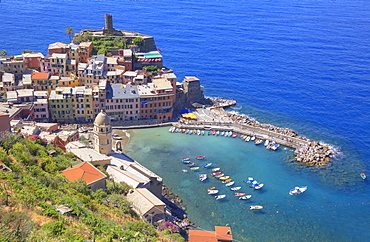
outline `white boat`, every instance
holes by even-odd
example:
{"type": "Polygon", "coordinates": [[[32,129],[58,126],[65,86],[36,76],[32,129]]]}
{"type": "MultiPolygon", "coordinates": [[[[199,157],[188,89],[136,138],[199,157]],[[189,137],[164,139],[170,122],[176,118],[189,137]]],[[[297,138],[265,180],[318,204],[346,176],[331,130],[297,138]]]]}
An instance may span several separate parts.
{"type": "Polygon", "coordinates": [[[218,167],[217,168],[213,168],[212,171],[212,172],[216,172],[220,170],[222,168],[218,167]]]}
{"type": "Polygon", "coordinates": [[[238,198],[241,200],[247,200],[251,198],[253,196],[251,195],[246,195],[238,198]]]}
{"type": "Polygon", "coordinates": [[[263,206],[259,205],[251,205],[249,209],[252,210],[259,210],[263,209],[263,206]]]}
{"type": "Polygon", "coordinates": [[[260,189],[265,185],[262,183],[260,184],[258,184],[258,185],[253,188],[255,189],[260,189]]]}
{"type": "Polygon", "coordinates": [[[199,131],[201,132],[201,135],[205,135],[205,131],[203,130],[199,131]]]}
{"type": "Polygon", "coordinates": [[[269,143],[271,141],[267,140],[264,142],[264,146],[266,147],[269,143]]]}
{"type": "Polygon", "coordinates": [[[232,191],[236,191],[241,189],[240,185],[239,187],[233,187],[229,189],[232,191]]]}
{"type": "Polygon", "coordinates": [[[249,142],[251,138],[250,136],[247,136],[245,139],[246,142],[249,142]]]}
{"type": "Polygon", "coordinates": [[[250,140],[253,141],[256,139],[255,135],[254,137],[253,135],[250,140]]]}
{"type": "Polygon", "coordinates": [[[307,190],[307,186],[302,186],[304,187],[295,187],[295,188],[290,190],[289,193],[289,195],[297,195],[303,193],[307,190]]]}
{"type": "Polygon", "coordinates": [[[232,181],[227,183],[224,185],[228,187],[234,185],[235,181],[232,181]]]}
{"type": "Polygon", "coordinates": [[[196,131],[198,136],[199,135],[201,134],[201,131],[199,130],[196,131]]]}
{"type": "Polygon", "coordinates": [[[222,199],[226,197],[226,195],[216,195],[215,198],[217,200],[222,199]]]}
{"type": "Polygon", "coordinates": [[[218,190],[208,190],[208,194],[213,195],[218,193],[220,191],[218,190]]]}
{"type": "Polygon", "coordinates": [[[223,131],[219,134],[222,136],[226,135],[225,134],[225,131],[223,131]]]}
{"type": "Polygon", "coordinates": [[[199,176],[199,180],[202,181],[206,180],[207,178],[207,174],[200,174],[199,176]]]}

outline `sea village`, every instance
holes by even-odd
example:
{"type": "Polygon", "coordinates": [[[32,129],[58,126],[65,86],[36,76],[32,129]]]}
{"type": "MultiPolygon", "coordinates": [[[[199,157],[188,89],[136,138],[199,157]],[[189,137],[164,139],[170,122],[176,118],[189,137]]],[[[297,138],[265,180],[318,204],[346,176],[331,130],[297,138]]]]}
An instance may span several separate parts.
{"type": "MultiPolygon", "coordinates": [[[[222,98],[205,98],[198,77],[186,76],[181,84],[172,70],[163,66],[163,57],[160,50],[156,47],[153,37],[133,32],[118,30],[113,27],[112,15],[105,14],[105,27],[101,30],[82,30],[76,35],[70,28],[68,33],[73,41],[69,44],[58,42],[49,45],[48,55],[26,51],[18,56],[8,56],[3,52],[0,58],[0,131],[19,135],[23,137],[36,137],[51,145],[73,155],[77,163],[59,172],[70,182],[82,179],[91,191],[105,190],[108,181],[125,184],[131,188],[125,196],[131,207],[141,220],[158,227],[170,224],[189,241],[218,241],[233,241],[231,226],[215,226],[215,231],[200,230],[190,221],[185,212],[186,207],[178,196],[172,193],[160,177],[124,153],[125,147],[130,140],[128,129],[168,126],[171,133],[179,133],[196,136],[215,136],[237,138],[244,142],[252,142],[272,151],[277,150],[282,146],[293,148],[296,162],[319,168],[328,164],[337,153],[331,146],[300,136],[293,130],[260,123],[249,117],[227,112],[227,108],[236,104],[236,101],[222,98]]],[[[198,171],[200,183],[212,177],[219,180],[221,185],[227,187],[232,195],[241,200],[250,200],[252,195],[242,190],[242,186],[236,183],[226,171],[200,154],[194,157],[179,157],[178,162],[182,163],[184,173],[198,171]]],[[[247,177],[242,181],[249,189],[258,190],[264,188],[264,183],[252,177],[247,177]]],[[[231,194],[219,194],[217,187],[209,187],[204,190],[218,201],[231,194]]],[[[306,191],[308,186],[300,186],[288,191],[289,195],[297,195],[306,191]]],[[[256,203],[248,208],[254,212],[261,211],[264,207],[256,203]]],[[[8,165],[0,161],[1,172],[12,172],[8,165]]],[[[62,211],[57,209],[64,217],[72,210],[65,204],[62,211]]]]}

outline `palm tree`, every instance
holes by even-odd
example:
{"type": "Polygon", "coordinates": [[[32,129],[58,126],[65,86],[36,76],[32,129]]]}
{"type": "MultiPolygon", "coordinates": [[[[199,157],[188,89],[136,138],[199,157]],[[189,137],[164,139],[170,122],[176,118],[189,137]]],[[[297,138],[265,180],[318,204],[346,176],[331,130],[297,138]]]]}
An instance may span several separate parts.
{"type": "Polygon", "coordinates": [[[65,31],[66,35],[68,35],[71,43],[72,40],[72,36],[74,35],[75,30],[73,28],[69,27],[67,27],[66,29],[65,27],[65,31]]]}

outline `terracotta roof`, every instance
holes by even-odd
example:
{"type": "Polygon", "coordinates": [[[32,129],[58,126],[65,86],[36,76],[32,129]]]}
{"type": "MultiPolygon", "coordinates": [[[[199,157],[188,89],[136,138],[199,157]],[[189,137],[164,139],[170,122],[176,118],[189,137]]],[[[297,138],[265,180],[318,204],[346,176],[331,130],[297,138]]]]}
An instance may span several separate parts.
{"type": "Polygon", "coordinates": [[[96,168],[91,164],[88,162],[84,162],[77,165],[62,171],[61,172],[69,181],[74,182],[72,181],[77,181],[78,179],[82,179],[87,185],[94,182],[107,177],[106,176],[106,175],[96,168]]]}
{"type": "Polygon", "coordinates": [[[232,242],[232,234],[231,229],[230,227],[220,226],[215,226],[215,231],[192,230],[189,230],[189,242],[209,242],[228,241],[232,242]]]}
{"type": "Polygon", "coordinates": [[[44,79],[48,79],[50,74],[51,73],[37,72],[33,72],[32,75],[32,77],[30,77],[34,80],[37,79],[39,80],[44,79]]]}

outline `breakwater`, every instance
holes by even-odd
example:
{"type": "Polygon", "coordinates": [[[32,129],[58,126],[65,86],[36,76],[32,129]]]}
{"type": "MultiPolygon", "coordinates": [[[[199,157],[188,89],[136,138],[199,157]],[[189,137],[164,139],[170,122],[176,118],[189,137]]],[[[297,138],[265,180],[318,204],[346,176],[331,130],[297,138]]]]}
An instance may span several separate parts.
{"type": "Polygon", "coordinates": [[[293,130],[286,128],[281,128],[267,124],[262,124],[246,116],[228,113],[222,108],[209,108],[214,117],[212,122],[206,121],[199,119],[196,121],[182,119],[178,122],[172,124],[181,129],[199,129],[210,130],[231,131],[239,134],[253,136],[257,139],[268,140],[277,144],[293,148],[295,149],[295,161],[304,163],[308,165],[326,166],[335,155],[336,153],[332,147],[328,145],[322,144],[320,142],[311,140],[305,137],[300,136],[293,130]]]}

